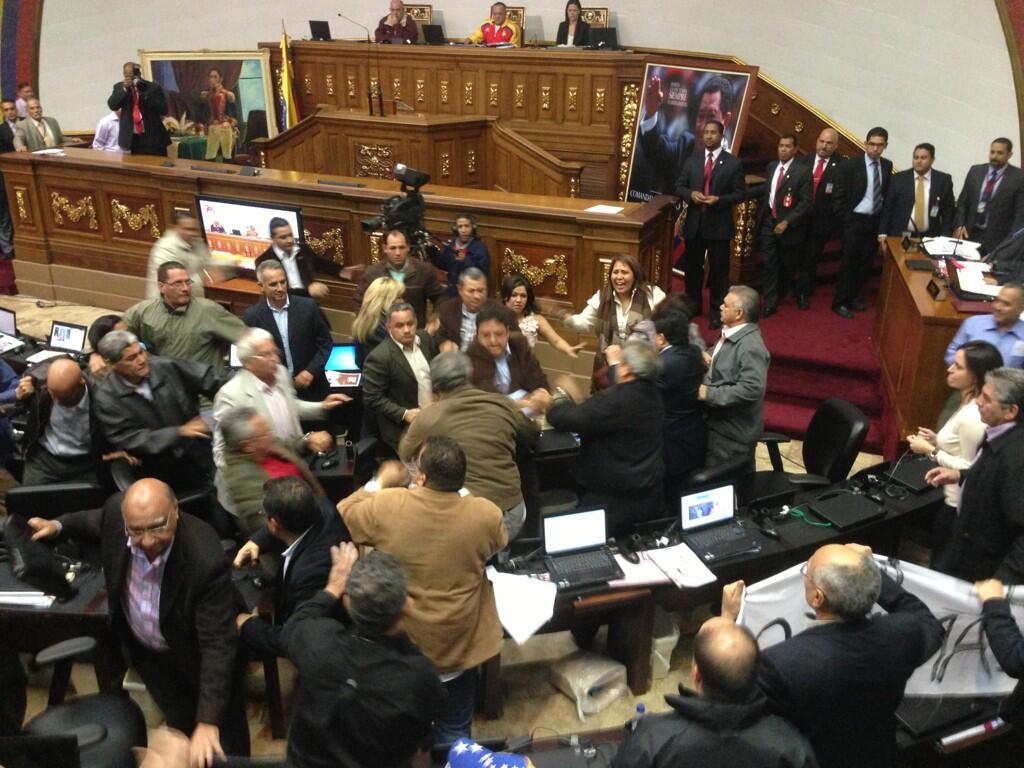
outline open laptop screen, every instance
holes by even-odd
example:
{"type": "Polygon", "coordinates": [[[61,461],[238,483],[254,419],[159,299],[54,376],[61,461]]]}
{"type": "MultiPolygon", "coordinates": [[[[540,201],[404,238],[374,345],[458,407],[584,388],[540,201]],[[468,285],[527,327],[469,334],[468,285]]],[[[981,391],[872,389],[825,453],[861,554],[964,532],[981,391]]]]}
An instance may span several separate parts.
{"type": "Polygon", "coordinates": [[[727,485],[683,496],[681,500],[681,527],[684,532],[698,529],[713,524],[732,519],[734,515],[734,490],[732,485],[727,485]]]}
{"type": "Polygon", "coordinates": [[[0,308],[0,333],[1,333],[11,336],[16,336],[16,312],[9,310],[0,308]]]}
{"type": "Polygon", "coordinates": [[[52,349],[78,353],[83,352],[87,331],[87,327],[79,325],[52,321],[49,345],[52,349]]]}
{"type": "Polygon", "coordinates": [[[606,543],[605,509],[597,509],[550,515],[544,518],[544,545],[546,554],[553,555],[575,550],[596,548],[606,543]]]}
{"type": "Polygon", "coordinates": [[[325,365],[325,370],[329,371],[350,372],[359,372],[360,369],[356,361],[356,345],[337,343],[333,345],[331,353],[325,365]]]}

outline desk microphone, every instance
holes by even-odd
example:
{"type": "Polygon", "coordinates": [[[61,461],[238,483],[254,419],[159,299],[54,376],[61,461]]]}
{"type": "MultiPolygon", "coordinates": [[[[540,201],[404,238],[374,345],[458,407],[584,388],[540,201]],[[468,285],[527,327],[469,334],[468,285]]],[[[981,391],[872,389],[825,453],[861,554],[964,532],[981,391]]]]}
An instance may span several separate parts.
{"type": "MultiPolygon", "coordinates": [[[[374,115],[371,81],[371,48],[373,44],[369,29],[367,27],[342,13],[338,12],[337,16],[355,25],[365,31],[366,35],[366,41],[368,46],[367,53],[367,92],[369,113],[370,117],[374,115]]],[[[378,90],[379,112],[380,116],[384,116],[382,93],[382,84],[380,80],[379,53],[378,54],[378,64],[376,68],[378,76],[378,90]]]]}

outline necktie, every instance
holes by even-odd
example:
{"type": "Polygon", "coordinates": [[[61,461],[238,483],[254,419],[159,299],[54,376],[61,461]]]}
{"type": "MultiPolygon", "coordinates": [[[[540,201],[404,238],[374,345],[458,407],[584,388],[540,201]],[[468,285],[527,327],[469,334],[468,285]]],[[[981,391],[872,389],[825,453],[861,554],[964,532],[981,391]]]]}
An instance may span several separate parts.
{"type": "Polygon", "coordinates": [[[136,134],[142,134],[144,130],[143,120],[140,108],[139,99],[139,94],[138,89],[133,87],[132,89],[133,99],[132,115],[133,121],[133,132],[136,134]]]}
{"type": "Polygon", "coordinates": [[[707,157],[704,169],[704,195],[709,195],[710,180],[713,167],[714,159],[713,153],[709,151],[707,157]]]}
{"type": "Polygon", "coordinates": [[[872,193],[872,214],[878,213],[881,207],[882,202],[881,197],[881,181],[879,163],[876,159],[871,163],[873,172],[872,193]]]}
{"type": "Polygon", "coordinates": [[[997,171],[993,169],[990,172],[984,188],[981,200],[987,203],[991,198],[998,175],[997,171]]]}
{"type": "Polygon", "coordinates": [[[52,147],[54,144],[52,136],[47,130],[46,122],[41,119],[37,125],[45,147],[52,147]]]}
{"type": "Polygon", "coordinates": [[[782,185],[785,174],[784,166],[780,165],[777,171],[777,178],[772,197],[772,202],[771,209],[773,218],[778,218],[779,193],[782,185]]]}
{"type": "Polygon", "coordinates": [[[918,175],[917,179],[915,193],[915,201],[913,219],[915,230],[919,233],[923,232],[926,228],[925,217],[925,206],[926,208],[924,176],[918,175]]]}
{"type": "Polygon", "coordinates": [[[816,197],[816,192],[822,177],[826,160],[819,157],[813,173],[813,193],[816,197]]]}

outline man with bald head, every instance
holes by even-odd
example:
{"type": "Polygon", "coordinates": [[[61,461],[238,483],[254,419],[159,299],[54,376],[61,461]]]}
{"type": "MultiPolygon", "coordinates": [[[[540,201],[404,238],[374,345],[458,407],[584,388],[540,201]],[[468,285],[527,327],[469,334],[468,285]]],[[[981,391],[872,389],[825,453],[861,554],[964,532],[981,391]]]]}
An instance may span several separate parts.
{"type": "MultiPolygon", "coordinates": [[[[815,612],[812,627],[762,651],[757,685],[767,698],[770,709],[791,721],[812,742],[819,764],[825,768],[883,767],[896,765],[895,712],[903,698],[905,685],[911,674],[940,648],[944,629],[925,604],[883,573],[867,546],[831,544],[819,548],[802,568],[806,604],[815,612]],[[871,614],[876,603],[887,612],[871,614]]],[[[744,586],[740,580],[723,588],[722,616],[734,620],[739,612],[744,586]]]]}
{"type": "Polygon", "coordinates": [[[680,695],[666,695],[665,699],[672,709],[670,713],[645,716],[620,748],[613,768],[667,768],[684,765],[700,765],[704,768],[733,768],[744,765],[773,766],[779,768],[816,766],[814,754],[807,740],[789,723],[780,716],[768,713],[765,700],[757,690],[759,651],[751,631],[724,617],[714,617],[704,623],[694,639],[692,674],[695,694],[681,689],[680,695]]]}
{"type": "Polygon", "coordinates": [[[817,265],[826,244],[830,240],[841,235],[841,221],[833,209],[833,194],[839,169],[846,159],[836,153],[840,135],[832,128],[824,128],[818,136],[814,155],[804,155],[800,161],[810,167],[812,179],[812,203],[809,218],[809,235],[802,248],[798,270],[796,291],[798,307],[802,310],[809,309],[809,299],[814,289],[817,265]]]}
{"type": "Polygon", "coordinates": [[[214,755],[249,755],[249,740],[244,708],[241,668],[236,662],[237,636],[234,623],[239,607],[226,560],[216,532],[203,520],[180,512],[172,489],[160,480],[148,478],[135,482],[125,493],[112,495],[103,508],[67,514],[53,520],[30,518],[28,523],[34,530],[33,539],[68,538],[98,540],[112,623],[149,692],[162,711],[169,726],[190,735],[191,765],[212,765],[214,755]]]}
{"type": "Polygon", "coordinates": [[[50,363],[46,375],[45,386],[36,387],[34,376],[23,376],[16,389],[16,398],[29,406],[24,442],[26,457],[23,475],[23,485],[36,485],[65,482],[97,483],[97,461],[124,458],[134,463],[134,459],[124,452],[107,452],[93,406],[92,384],[76,362],[68,358],[57,358],[50,363]]]}

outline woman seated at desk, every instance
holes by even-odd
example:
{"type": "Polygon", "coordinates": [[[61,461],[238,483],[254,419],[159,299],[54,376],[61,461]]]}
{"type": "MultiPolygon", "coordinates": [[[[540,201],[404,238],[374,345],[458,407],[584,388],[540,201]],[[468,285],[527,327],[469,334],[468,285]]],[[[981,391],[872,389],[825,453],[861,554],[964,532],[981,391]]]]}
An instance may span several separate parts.
{"type": "Polygon", "coordinates": [[[578,47],[583,47],[589,45],[590,39],[590,25],[581,19],[582,7],[578,0],[568,0],[565,9],[565,20],[559,24],[556,39],[556,45],[572,45],[578,47]]]}

